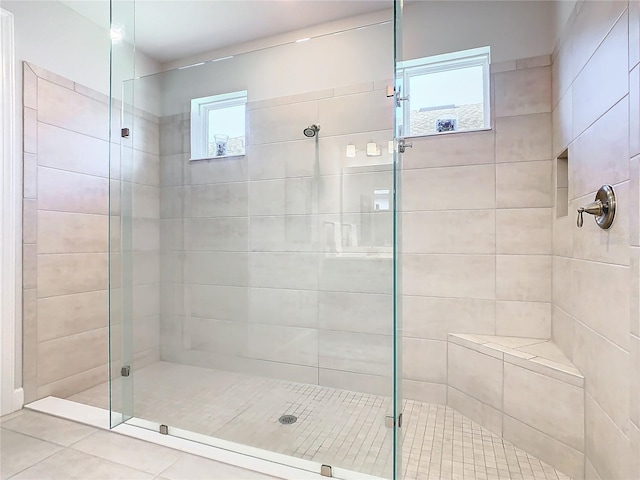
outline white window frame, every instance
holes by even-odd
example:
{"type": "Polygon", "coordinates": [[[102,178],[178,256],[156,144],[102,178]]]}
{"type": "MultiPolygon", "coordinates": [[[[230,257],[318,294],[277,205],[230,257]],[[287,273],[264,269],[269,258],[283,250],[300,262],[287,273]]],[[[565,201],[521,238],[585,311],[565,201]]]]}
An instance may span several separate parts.
{"type": "Polygon", "coordinates": [[[408,100],[404,103],[402,111],[402,132],[398,132],[400,136],[408,138],[412,135],[404,135],[405,132],[410,133],[411,92],[409,87],[411,77],[479,66],[483,68],[483,97],[484,127],[480,129],[464,130],[463,131],[434,133],[422,135],[413,135],[416,137],[438,135],[449,133],[460,133],[491,129],[490,90],[490,46],[478,48],[416,59],[402,62],[398,70],[398,74],[401,86],[400,97],[408,97],[408,100]]]}
{"type": "MultiPolygon", "coordinates": [[[[190,160],[199,160],[219,158],[226,158],[232,156],[242,156],[240,155],[211,156],[208,152],[209,111],[244,105],[245,107],[245,121],[246,123],[246,116],[247,90],[228,93],[206,97],[196,98],[191,100],[191,153],[190,160]]],[[[245,128],[245,140],[246,138],[246,126],[245,128]]]]}

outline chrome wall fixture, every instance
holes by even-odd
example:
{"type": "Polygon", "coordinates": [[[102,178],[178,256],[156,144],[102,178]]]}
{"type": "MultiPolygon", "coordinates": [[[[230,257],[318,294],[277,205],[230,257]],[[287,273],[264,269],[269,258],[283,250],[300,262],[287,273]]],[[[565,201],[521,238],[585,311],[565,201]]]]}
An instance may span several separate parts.
{"type": "Polygon", "coordinates": [[[595,220],[598,226],[603,229],[609,229],[613,223],[616,209],[616,200],[613,188],[609,185],[604,185],[598,190],[594,202],[582,207],[578,208],[577,227],[583,227],[583,213],[588,213],[595,216],[595,220]]]}

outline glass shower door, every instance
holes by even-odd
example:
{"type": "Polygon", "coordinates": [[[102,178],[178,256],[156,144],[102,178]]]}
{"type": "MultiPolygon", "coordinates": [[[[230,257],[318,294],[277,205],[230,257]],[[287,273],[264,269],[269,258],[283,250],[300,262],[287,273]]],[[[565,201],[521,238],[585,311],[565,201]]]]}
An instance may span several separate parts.
{"type": "Polygon", "coordinates": [[[394,0],[393,28],[394,48],[394,71],[393,94],[394,109],[393,146],[393,196],[394,200],[393,219],[393,256],[394,260],[393,277],[393,299],[394,303],[393,320],[393,339],[394,343],[393,364],[393,377],[394,381],[393,392],[393,410],[394,424],[393,437],[394,479],[401,479],[403,475],[403,442],[402,427],[403,397],[402,393],[403,371],[403,365],[402,278],[402,233],[401,192],[402,154],[405,147],[399,148],[399,144],[405,144],[398,125],[404,114],[401,101],[401,78],[398,74],[399,66],[403,59],[403,24],[404,0],[394,0]]]}
{"type": "Polygon", "coordinates": [[[124,92],[132,108],[123,112],[131,138],[122,140],[119,235],[119,272],[122,339],[113,338],[112,348],[122,345],[122,355],[114,358],[113,407],[128,423],[302,469],[341,478],[397,478],[399,448],[395,448],[401,401],[398,375],[401,346],[397,340],[396,279],[396,161],[393,139],[394,99],[386,95],[393,82],[393,22],[386,21],[375,24],[124,81],[124,92]],[[212,139],[225,135],[228,148],[242,144],[245,152],[217,156],[217,146],[202,158],[192,155],[192,104],[246,90],[249,94],[245,108],[246,134],[243,140],[210,117],[212,139]],[[286,58],[292,69],[310,57],[317,58],[320,75],[272,71],[273,59],[286,58]],[[147,169],[157,157],[159,174],[154,178],[147,169]],[[345,72],[339,69],[355,64],[367,66],[345,72]],[[385,45],[383,54],[364,46],[385,45]]]}

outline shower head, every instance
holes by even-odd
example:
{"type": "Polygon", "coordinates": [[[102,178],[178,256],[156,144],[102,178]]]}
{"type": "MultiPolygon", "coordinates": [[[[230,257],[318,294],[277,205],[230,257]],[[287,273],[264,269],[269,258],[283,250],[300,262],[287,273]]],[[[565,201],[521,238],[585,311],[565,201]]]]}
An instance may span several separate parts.
{"type": "Polygon", "coordinates": [[[314,124],[307,127],[303,130],[304,135],[307,137],[311,138],[315,137],[320,129],[319,125],[314,124]]]}

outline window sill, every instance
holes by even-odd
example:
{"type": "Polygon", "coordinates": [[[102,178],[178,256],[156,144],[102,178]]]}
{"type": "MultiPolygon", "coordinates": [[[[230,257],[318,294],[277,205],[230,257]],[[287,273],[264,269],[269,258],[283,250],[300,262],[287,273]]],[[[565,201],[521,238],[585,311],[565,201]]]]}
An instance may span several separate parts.
{"type": "Polygon", "coordinates": [[[246,152],[245,154],[229,155],[218,156],[189,158],[189,162],[196,161],[215,160],[224,159],[241,158],[246,156],[246,152]]]}
{"type": "Polygon", "coordinates": [[[427,134],[402,137],[400,138],[409,139],[417,139],[435,137],[439,136],[452,135],[462,134],[469,133],[473,133],[490,131],[494,130],[490,127],[485,128],[465,130],[459,131],[451,131],[436,133],[427,134]]]}

